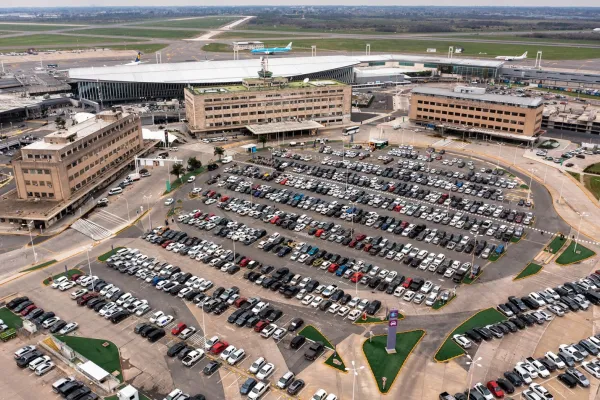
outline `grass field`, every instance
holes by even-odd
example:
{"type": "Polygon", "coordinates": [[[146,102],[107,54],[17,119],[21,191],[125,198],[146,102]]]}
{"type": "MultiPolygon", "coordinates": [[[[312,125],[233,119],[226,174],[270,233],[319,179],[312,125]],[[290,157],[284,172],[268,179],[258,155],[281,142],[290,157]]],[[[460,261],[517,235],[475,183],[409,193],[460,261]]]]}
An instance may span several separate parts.
{"type": "Polygon", "coordinates": [[[111,374],[115,371],[120,371],[116,378],[123,382],[123,377],[120,360],[119,350],[115,344],[106,340],[72,336],[60,335],[56,338],[65,343],[69,346],[76,352],[80,354],[96,364],[111,374]],[[104,342],[108,344],[107,347],[103,346],[104,342]]]}
{"type": "Polygon", "coordinates": [[[584,175],[583,181],[585,186],[592,194],[596,199],[600,199],[600,178],[599,176],[589,175],[584,175]]]}
{"type": "Polygon", "coordinates": [[[343,360],[337,352],[333,352],[324,363],[328,365],[345,373],[348,372],[345,370],[346,366],[343,360]]]}
{"type": "Polygon", "coordinates": [[[97,28],[78,31],[82,34],[89,35],[106,35],[111,36],[134,37],[169,39],[177,39],[192,38],[200,35],[200,32],[193,30],[172,30],[150,29],[138,29],[125,27],[123,28],[97,28]]]}
{"type": "Polygon", "coordinates": [[[579,173],[574,172],[570,171],[567,171],[570,175],[574,177],[577,181],[580,181],[581,179],[581,174],[579,173]]]}
{"type": "MultiPolygon", "coordinates": [[[[82,273],[84,272],[79,269],[71,269],[66,272],[66,276],[70,279],[73,275],[80,274],[84,274],[82,273]]],[[[65,272],[63,272],[52,276],[52,280],[54,280],[60,277],[65,276],[65,272]]],[[[46,286],[50,285],[52,281],[51,282],[50,278],[45,278],[42,283],[46,286]]]]}
{"type": "Polygon", "coordinates": [[[75,36],[52,34],[36,34],[34,35],[16,37],[6,37],[0,38],[0,47],[11,46],[19,46],[32,47],[46,45],[54,45],[59,46],[64,45],[70,48],[77,48],[78,45],[85,45],[99,43],[116,43],[136,41],[141,41],[138,39],[119,39],[113,38],[91,37],[75,36]]]}
{"type": "Polygon", "coordinates": [[[580,244],[577,244],[575,249],[575,242],[571,241],[567,247],[556,260],[556,263],[560,265],[566,265],[578,262],[586,259],[596,255],[596,253],[580,244]]]}
{"type": "Polygon", "coordinates": [[[301,335],[314,342],[318,341],[322,342],[324,346],[334,350],[334,346],[318,329],[311,325],[306,325],[297,335],[301,335]]]}
{"type": "Polygon", "coordinates": [[[533,263],[529,263],[514,279],[514,280],[518,280],[537,274],[543,267],[540,265],[533,263]]]}
{"type": "Polygon", "coordinates": [[[584,170],[585,173],[588,173],[600,175],[600,163],[595,163],[586,167],[584,170]]]}
{"type": "Polygon", "coordinates": [[[445,342],[441,345],[437,352],[434,356],[434,360],[441,362],[445,362],[464,354],[464,350],[452,340],[452,336],[456,334],[461,334],[474,327],[479,327],[506,320],[506,317],[496,310],[492,308],[488,308],[477,313],[460,325],[451,333],[449,335],[445,342]]]}
{"type": "Polygon", "coordinates": [[[434,303],[432,306],[432,309],[436,310],[440,309],[451,302],[451,301],[455,299],[456,297],[455,295],[451,295],[448,300],[447,302],[442,302],[442,300],[438,298],[434,303]]]}
{"type": "MultiPolygon", "coordinates": [[[[460,55],[465,57],[482,56],[488,58],[500,55],[506,55],[521,54],[526,51],[533,55],[539,50],[543,51],[544,59],[549,60],[576,59],[588,59],[598,57],[598,49],[590,48],[580,48],[569,46],[560,47],[550,46],[481,43],[453,41],[453,42],[426,40],[383,39],[375,40],[351,39],[333,38],[335,39],[305,40],[298,40],[294,42],[294,49],[308,51],[312,45],[317,45],[317,50],[322,49],[346,51],[358,51],[363,52],[368,42],[371,46],[371,51],[377,52],[416,53],[425,53],[427,48],[436,48],[444,55],[450,45],[464,47],[465,51],[460,55]]],[[[265,41],[265,47],[285,46],[288,42],[281,41],[265,41]]]]}
{"type": "Polygon", "coordinates": [[[210,52],[233,52],[233,50],[231,46],[227,44],[221,43],[211,43],[204,45],[202,48],[203,51],[210,52]]]}
{"type": "Polygon", "coordinates": [[[405,362],[408,357],[425,334],[424,330],[415,330],[396,334],[396,354],[388,354],[385,349],[387,340],[387,335],[382,335],[374,336],[371,340],[367,339],[363,344],[363,351],[366,357],[379,389],[380,393],[387,393],[393,385],[393,383],[405,362]],[[386,378],[385,387],[382,379],[384,376],[386,378]]]}
{"type": "Polygon", "coordinates": [[[242,17],[220,16],[211,16],[209,17],[204,17],[192,19],[166,21],[162,20],[150,21],[136,26],[151,26],[160,27],[183,28],[208,29],[218,28],[240,19],[242,17]]]}
{"type": "MultiPolygon", "coordinates": [[[[284,34],[256,32],[257,33],[249,32],[223,32],[216,36],[220,39],[248,39],[252,38],[267,39],[277,39],[283,36],[288,37],[298,37],[307,36],[307,34],[303,34],[298,32],[291,32],[288,34],[284,34]]],[[[243,26],[242,29],[246,29],[243,26]]]]}
{"type": "Polygon", "coordinates": [[[115,50],[132,50],[139,51],[146,54],[153,53],[157,51],[161,50],[168,46],[168,44],[132,44],[130,45],[123,45],[109,46],[110,49],[115,50]]]}
{"type": "Polygon", "coordinates": [[[45,262],[29,268],[21,271],[19,272],[28,272],[33,271],[44,268],[57,262],[55,261],[57,260],[51,260],[46,262],[45,262]]]}
{"type": "Polygon", "coordinates": [[[22,319],[11,311],[5,307],[1,308],[0,309],[0,320],[3,320],[6,325],[10,328],[17,329],[21,327],[22,327],[22,319]]]}
{"type": "Polygon", "coordinates": [[[497,41],[508,41],[531,42],[539,42],[574,44],[574,43],[587,44],[600,44],[600,38],[598,41],[578,39],[542,38],[533,37],[518,35],[482,35],[474,34],[472,35],[468,35],[452,36],[452,38],[480,39],[484,40],[497,41]]]}
{"type": "Polygon", "coordinates": [[[24,32],[45,31],[51,31],[55,30],[73,28],[78,27],[74,25],[48,25],[30,24],[0,23],[0,31],[20,31],[24,32]]]}
{"type": "Polygon", "coordinates": [[[557,254],[559,250],[563,247],[567,240],[567,238],[566,237],[562,238],[561,236],[555,236],[547,247],[553,254],[557,254]]]}

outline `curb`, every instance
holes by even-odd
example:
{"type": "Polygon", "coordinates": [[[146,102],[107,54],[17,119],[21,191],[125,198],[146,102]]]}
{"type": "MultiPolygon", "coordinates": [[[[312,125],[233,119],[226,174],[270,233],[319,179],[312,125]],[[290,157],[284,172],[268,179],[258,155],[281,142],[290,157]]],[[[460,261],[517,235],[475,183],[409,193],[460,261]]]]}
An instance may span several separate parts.
{"type": "MultiPolygon", "coordinates": [[[[404,366],[412,354],[414,350],[420,343],[427,333],[424,329],[414,329],[416,330],[397,332],[396,335],[406,333],[421,331],[422,335],[409,352],[397,372],[393,380],[389,385],[388,392],[383,392],[379,389],[379,385],[375,377],[375,375],[372,369],[365,352],[364,347],[365,343],[370,339],[365,339],[361,346],[361,350],[366,360],[370,370],[376,386],[381,395],[387,395],[394,384],[396,380],[400,374],[404,366]]],[[[384,336],[388,336],[383,334],[374,336],[372,337],[384,336]]]]}

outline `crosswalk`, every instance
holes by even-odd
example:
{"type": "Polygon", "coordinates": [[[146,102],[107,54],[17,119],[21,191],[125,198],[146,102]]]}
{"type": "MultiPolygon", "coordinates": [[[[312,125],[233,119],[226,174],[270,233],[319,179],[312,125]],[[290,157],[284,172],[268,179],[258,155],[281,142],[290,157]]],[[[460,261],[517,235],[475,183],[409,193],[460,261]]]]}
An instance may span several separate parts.
{"type": "Polygon", "coordinates": [[[128,222],[127,219],[121,217],[107,211],[103,209],[102,209],[94,214],[93,213],[93,218],[98,218],[111,224],[118,226],[128,222]]]}
{"type": "Polygon", "coordinates": [[[450,139],[440,139],[432,144],[431,147],[437,148],[442,147],[454,148],[458,149],[462,149],[466,148],[469,144],[468,142],[457,141],[450,139]]]}
{"type": "Polygon", "coordinates": [[[113,233],[109,230],[85,218],[82,218],[72,223],[71,228],[87,236],[96,241],[102,240],[112,236],[113,233]]]}

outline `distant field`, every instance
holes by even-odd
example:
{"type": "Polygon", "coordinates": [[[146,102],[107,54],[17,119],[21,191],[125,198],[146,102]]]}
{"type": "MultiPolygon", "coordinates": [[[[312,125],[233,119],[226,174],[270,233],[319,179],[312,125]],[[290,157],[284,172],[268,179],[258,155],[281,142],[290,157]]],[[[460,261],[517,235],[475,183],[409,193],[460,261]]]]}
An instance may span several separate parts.
{"type": "Polygon", "coordinates": [[[598,40],[594,41],[594,40],[575,39],[557,38],[541,38],[517,35],[482,35],[475,34],[471,35],[452,36],[452,38],[459,38],[478,39],[494,41],[508,41],[531,42],[565,43],[566,44],[574,43],[589,44],[595,44],[600,45],[600,35],[598,35],[598,40]]]}
{"type": "Polygon", "coordinates": [[[202,47],[202,50],[208,52],[231,52],[233,51],[231,46],[227,44],[219,43],[209,43],[211,44],[207,44],[202,47]]]}
{"type": "MultiPolygon", "coordinates": [[[[294,49],[309,50],[311,45],[317,45],[317,50],[321,49],[347,51],[364,51],[367,43],[371,45],[371,52],[426,53],[427,48],[438,48],[437,54],[445,55],[449,46],[460,46],[466,49],[460,56],[492,57],[500,55],[515,55],[528,51],[532,56],[539,50],[543,51],[545,60],[555,60],[588,59],[600,57],[600,49],[579,48],[570,46],[544,46],[526,45],[481,43],[453,41],[452,42],[442,41],[390,39],[369,40],[357,39],[338,39],[304,40],[294,40],[294,49]]],[[[265,41],[265,46],[271,47],[288,45],[283,41],[265,41]]]]}
{"type": "Polygon", "coordinates": [[[40,31],[49,31],[61,29],[72,28],[78,27],[73,25],[59,25],[61,26],[56,25],[52,26],[48,25],[28,24],[6,24],[0,23],[0,30],[5,31],[21,31],[25,32],[40,31]]]}
{"type": "Polygon", "coordinates": [[[228,38],[235,39],[252,39],[256,38],[261,39],[277,39],[283,37],[292,37],[299,36],[297,37],[307,36],[306,34],[302,34],[295,32],[291,32],[288,34],[267,33],[263,33],[257,32],[258,33],[246,32],[224,32],[217,35],[219,39],[223,38],[224,39],[228,38]]]}
{"type": "Polygon", "coordinates": [[[0,37],[0,47],[11,46],[25,46],[26,48],[47,45],[66,46],[70,48],[77,48],[78,45],[85,45],[97,43],[118,43],[136,41],[140,40],[117,39],[113,38],[89,37],[48,34],[40,34],[38,35],[32,35],[16,37],[0,37]]]}
{"type": "Polygon", "coordinates": [[[107,47],[113,50],[132,50],[139,51],[145,54],[153,53],[157,51],[161,50],[168,46],[168,44],[132,44],[130,45],[119,45],[109,46],[107,47]]]}
{"type": "Polygon", "coordinates": [[[92,35],[107,35],[111,36],[134,37],[154,38],[165,39],[179,39],[195,37],[200,35],[199,31],[187,30],[169,30],[147,29],[123,28],[96,28],[92,29],[88,29],[79,31],[81,34],[92,35]]]}
{"type": "Polygon", "coordinates": [[[185,28],[208,29],[218,28],[240,19],[242,17],[218,16],[214,16],[210,17],[206,17],[191,19],[172,21],[159,20],[153,21],[149,21],[137,26],[171,27],[176,28],[185,28]]]}

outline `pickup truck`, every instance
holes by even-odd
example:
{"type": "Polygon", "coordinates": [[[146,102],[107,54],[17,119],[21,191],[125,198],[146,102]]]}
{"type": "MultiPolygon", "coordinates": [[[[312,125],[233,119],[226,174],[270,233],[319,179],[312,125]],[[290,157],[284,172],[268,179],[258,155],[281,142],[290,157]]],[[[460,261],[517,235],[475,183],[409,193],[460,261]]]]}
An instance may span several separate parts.
{"type": "Polygon", "coordinates": [[[305,351],[304,356],[306,360],[313,361],[324,351],[324,347],[323,343],[319,342],[313,342],[315,343],[311,344],[309,348],[305,351]]]}
{"type": "Polygon", "coordinates": [[[448,393],[449,392],[441,392],[439,396],[439,400],[456,400],[456,398],[448,393]]]}

